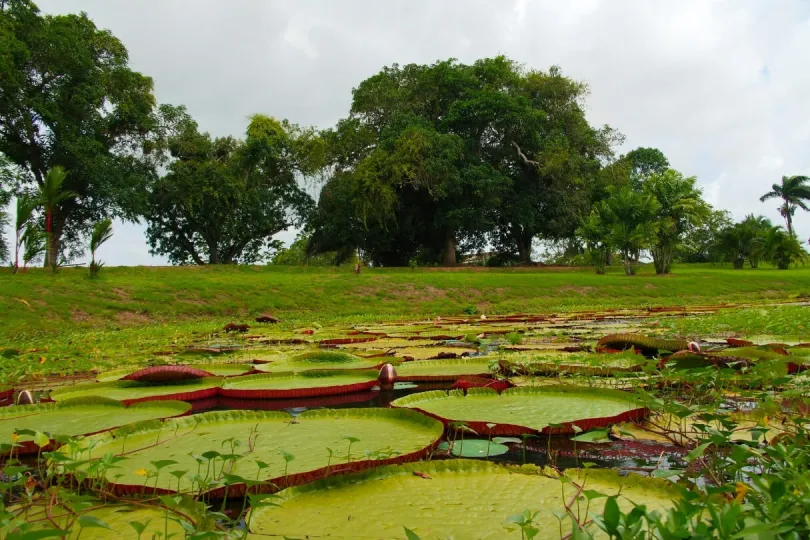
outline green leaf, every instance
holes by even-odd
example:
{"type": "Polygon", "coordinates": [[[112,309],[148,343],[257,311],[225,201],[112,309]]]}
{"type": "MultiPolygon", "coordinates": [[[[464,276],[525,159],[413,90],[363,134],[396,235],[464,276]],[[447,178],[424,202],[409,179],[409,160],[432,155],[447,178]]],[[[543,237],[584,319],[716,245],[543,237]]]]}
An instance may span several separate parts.
{"type": "Polygon", "coordinates": [[[403,527],[406,535],[406,539],[409,540],[421,540],[421,538],[414,532],[406,527],[403,527]]]}
{"type": "Polygon", "coordinates": [[[150,521],[145,522],[147,523],[143,523],[136,521],[128,521],[127,523],[135,530],[138,535],[142,535],[148,525],[150,521]]]}
{"type": "Polygon", "coordinates": [[[693,462],[704,453],[704,451],[713,443],[703,443],[688,453],[685,459],[688,462],[693,462]]]}
{"type": "Polygon", "coordinates": [[[615,534],[618,530],[621,512],[615,497],[609,497],[606,502],[603,514],[603,518],[608,534],[615,534]]]}
{"type": "Polygon", "coordinates": [[[84,516],[79,516],[78,521],[79,525],[83,528],[102,528],[112,530],[111,526],[104,521],[100,519],[90,515],[82,515],[84,516]]]}
{"type": "Polygon", "coordinates": [[[40,448],[47,446],[50,442],[50,437],[46,434],[42,432],[37,431],[34,436],[33,440],[36,445],[40,448]]]}

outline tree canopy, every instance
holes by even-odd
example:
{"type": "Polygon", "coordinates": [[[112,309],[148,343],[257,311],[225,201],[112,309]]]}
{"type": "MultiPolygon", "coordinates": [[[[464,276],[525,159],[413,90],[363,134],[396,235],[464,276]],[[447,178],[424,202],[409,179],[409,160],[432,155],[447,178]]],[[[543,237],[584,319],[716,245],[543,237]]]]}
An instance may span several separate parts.
{"type": "Polygon", "coordinates": [[[489,241],[520,254],[522,260],[529,261],[532,239],[539,234],[551,238],[570,236],[590,203],[587,179],[597,173],[602,158],[610,154],[611,129],[594,130],[585,119],[581,103],[586,87],[563,76],[556,66],[547,72],[527,71],[503,56],[467,64],[449,60],[429,65],[393,65],[364,81],[354,91],[350,115],[325,135],[329,149],[330,174],[313,221],[312,251],[350,253],[358,247],[370,261],[385,265],[405,265],[412,259],[455,264],[458,251],[485,246],[489,241]]]}
{"type": "Polygon", "coordinates": [[[206,133],[200,133],[196,123],[185,114],[173,116],[175,125],[165,142],[170,154],[167,173],[149,185],[147,210],[143,213],[148,225],[147,235],[153,254],[165,255],[175,264],[216,264],[255,262],[265,257],[265,250],[273,245],[271,236],[289,227],[301,224],[314,203],[309,195],[299,187],[298,175],[311,174],[320,167],[317,139],[312,131],[262,115],[252,116],[244,141],[229,137],[213,138],[206,133]]]}
{"type": "Polygon", "coordinates": [[[20,170],[23,190],[43,186],[47,172],[56,166],[70,171],[63,188],[77,196],[62,200],[52,211],[51,252],[60,252],[65,241],[74,242],[98,220],[108,216],[134,217],[137,211],[135,202],[152,170],[138,155],[142,136],[152,128],[155,102],[152,79],[130,69],[127,49],[110,31],[99,30],[86,14],[42,15],[31,0],[6,0],[0,4],[0,150],[20,170]]]}

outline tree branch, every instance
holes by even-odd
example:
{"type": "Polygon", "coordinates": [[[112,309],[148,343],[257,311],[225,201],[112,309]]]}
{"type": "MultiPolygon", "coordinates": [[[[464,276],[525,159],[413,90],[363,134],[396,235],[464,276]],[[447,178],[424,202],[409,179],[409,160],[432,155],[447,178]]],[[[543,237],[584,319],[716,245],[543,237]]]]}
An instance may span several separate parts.
{"type": "Polygon", "coordinates": [[[528,165],[533,165],[539,168],[540,163],[536,161],[528,159],[516,142],[512,141],[511,144],[515,147],[520,158],[528,165]]]}

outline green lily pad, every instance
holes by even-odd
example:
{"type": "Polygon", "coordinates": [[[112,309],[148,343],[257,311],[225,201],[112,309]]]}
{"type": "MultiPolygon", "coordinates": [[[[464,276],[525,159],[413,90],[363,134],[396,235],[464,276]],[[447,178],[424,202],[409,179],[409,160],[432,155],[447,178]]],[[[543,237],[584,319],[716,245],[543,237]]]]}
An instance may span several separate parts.
{"type": "Polygon", "coordinates": [[[523,354],[511,355],[501,363],[507,369],[516,373],[537,375],[548,374],[556,374],[562,372],[601,376],[610,376],[623,372],[639,371],[648,360],[644,356],[636,354],[632,349],[621,353],[609,354],[549,352],[530,354],[523,354]]]}
{"type": "Polygon", "coordinates": [[[341,394],[369,390],[377,384],[379,372],[375,370],[312,370],[299,372],[285,372],[251,375],[229,379],[224,381],[219,393],[224,397],[245,398],[264,398],[303,397],[319,395],[341,394]]]}
{"type": "Polygon", "coordinates": [[[446,442],[441,443],[437,448],[444,451],[448,451],[453,455],[457,457],[472,458],[483,458],[501,455],[509,452],[509,447],[499,443],[486,440],[476,439],[460,439],[455,441],[452,445],[446,442]]]}
{"type": "MultiPolygon", "coordinates": [[[[109,471],[107,477],[121,493],[138,492],[145,486],[177,490],[178,481],[171,473],[184,471],[188,473],[179,480],[181,490],[192,489],[192,477],[199,469],[202,476],[213,482],[212,489],[222,485],[215,482],[220,479],[224,459],[214,454],[202,457],[207,451],[244,455],[230,467],[230,474],[253,480],[273,480],[278,485],[285,485],[285,468],[289,476],[317,471],[329,466],[332,474],[371,461],[382,464],[419,459],[442,437],[443,427],[440,422],[410,410],[374,409],[309,410],[295,417],[283,412],[255,411],[211,412],[169,420],[128,426],[82,440],[83,447],[91,449],[76,457],[83,459],[100,458],[109,452],[115,455],[127,453],[126,467],[109,471]],[[156,473],[154,463],[168,461],[173,464],[163,467],[158,476],[146,478],[147,472],[156,473]]],[[[293,483],[315,477],[289,479],[293,483]]]]}
{"type": "Polygon", "coordinates": [[[464,375],[473,376],[485,376],[491,373],[489,366],[493,358],[479,357],[470,358],[439,360],[428,360],[405,362],[396,367],[398,381],[416,381],[455,380],[464,375]]]}
{"type": "Polygon", "coordinates": [[[36,503],[27,507],[13,506],[6,508],[7,512],[18,517],[12,519],[12,525],[0,529],[0,538],[6,538],[9,533],[16,532],[17,520],[28,523],[26,532],[36,539],[36,532],[57,528],[64,530],[70,526],[70,521],[75,520],[69,534],[64,537],[70,540],[81,538],[108,540],[134,540],[155,538],[166,533],[175,538],[183,538],[186,534],[182,526],[177,520],[187,521],[187,517],[194,519],[199,531],[212,530],[215,525],[211,519],[204,516],[204,506],[186,499],[182,500],[176,511],[152,506],[140,505],[136,506],[123,503],[105,503],[99,500],[87,500],[87,497],[74,497],[70,492],[60,492],[59,503],[49,508],[51,523],[44,504],[36,503]],[[81,524],[76,518],[78,514],[86,525],[80,533],[81,524]],[[140,526],[144,526],[140,536],[137,530],[140,526]]]}
{"type": "Polygon", "coordinates": [[[613,390],[560,385],[552,386],[514,388],[506,390],[500,394],[487,388],[476,388],[468,390],[466,395],[460,391],[434,391],[415,394],[394,400],[391,406],[415,408],[440,418],[446,422],[463,421],[478,434],[515,435],[534,431],[551,432],[550,425],[562,424],[567,426],[553,428],[554,433],[574,432],[570,424],[575,424],[582,430],[605,426],[617,422],[641,418],[647,414],[646,409],[639,408],[634,394],[613,390]]]}
{"type": "MultiPolygon", "coordinates": [[[[139,403],[126,407],[120,402],[102,398],[80,398],[61,402],[33,405],[12,406],[0,409],[0,444],[11,444],[13,432],[22,429],[44,432],[52,436],[56,435],[77,436],[107,430],[130,423],[177,416],[187,413],[191,407],[188,403],[176,401],[166,401],[139,403]]],[[[23,435],[19,437],[18,442],[30,441],[31,437],[23,435]]]]}
{"type": "Polygon", "coordinates": [[[195,380],[161,384],[153,384],[134,381],[116,381],[99,383],[83,384],[59,389],[51,393],[51,398],[56,401],[62,401],[73,398],[95,396],[117,400],[128,403],[153,399],[172,399],[191,400],[215,396],[222,381],[221,377],[208,377],[195,380]]]}
{"type": "MultiPolygon", "coordinates": [[[[255,366],[248,364],[239,364],[235,363],[221,364],[209,363],[211,364],[192,364],[187,366],[189,367],[206,371],[218,377],[229,377],[242,375],[251,371],[255,366]]],[[[141,369],[144,366],[134,366],[132,367],[122,368],[99,373],[95,379],[99,382],[108,382],[118,380],[141,369]]]]}
{"type": "Polygon", "coordinates": [[[377,366],[382,362],[379,358],[366,359],[340,351],[316,350],[291,356],[284,355],[274,359],[269,363],[256,366],[257,370],[271,373],[292,371],[296,372],[327,369],[332,370],[367,369],[377,366]]]}
{"type": "MultiPolygon", "coordinates": [[[[249,517],[250,529],[253,534],[281,537],[402,538],[404,526],[423,538],[473,538],[486,540],[519,537],[519,531],[509,533],[504,527],[504,520],[528,508],[537,512],[534,526],[558,536],[559,523],[554,513],[565,514],[564,500],[573,496],[577,488],[572,485],[562,485],[554,472],[533,466],[511,467],[485,461],[460,459],[416,463],[378,468],[351,475],[334,477],[282,491],[274,502],[280,506],[255,508],[249,517]]],[[[620,508],[627,513],[637,504],[646,505],[649,511],[669,508],[677,494],[666,480],[645,478],[637,475],[621,476],[614,471],[589,469],[570,472],[570,478],[587,489],[608,495],[617,495],[620,508]]],[[[601,514],[607,498],[601,496],[590,501],[590,512],[601,514]]],[[[570,531],[570,521],[563,520],[564,534],[570,531]]]]}

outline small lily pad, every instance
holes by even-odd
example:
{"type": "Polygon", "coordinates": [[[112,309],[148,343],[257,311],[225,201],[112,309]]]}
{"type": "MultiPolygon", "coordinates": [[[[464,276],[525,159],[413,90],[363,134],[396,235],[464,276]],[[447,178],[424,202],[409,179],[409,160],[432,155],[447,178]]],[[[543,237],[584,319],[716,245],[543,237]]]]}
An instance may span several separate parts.
{"type": "Polygon", "coordinates": [[[438,447],[439,450],[450,451],[451,454],[457,457],[472,458],[483,458],[501,455],[509,451],[508,447],[502,444],[486,440],[474,439],[456,440],[451,449],[448,442],[441,443],[438,447]]]}
{"type": "Polygon", "coordinates": [[[394,390],[400,390],[417,388],[418,384],[410,382],[396,382],[394,385],[394,390]]]}

